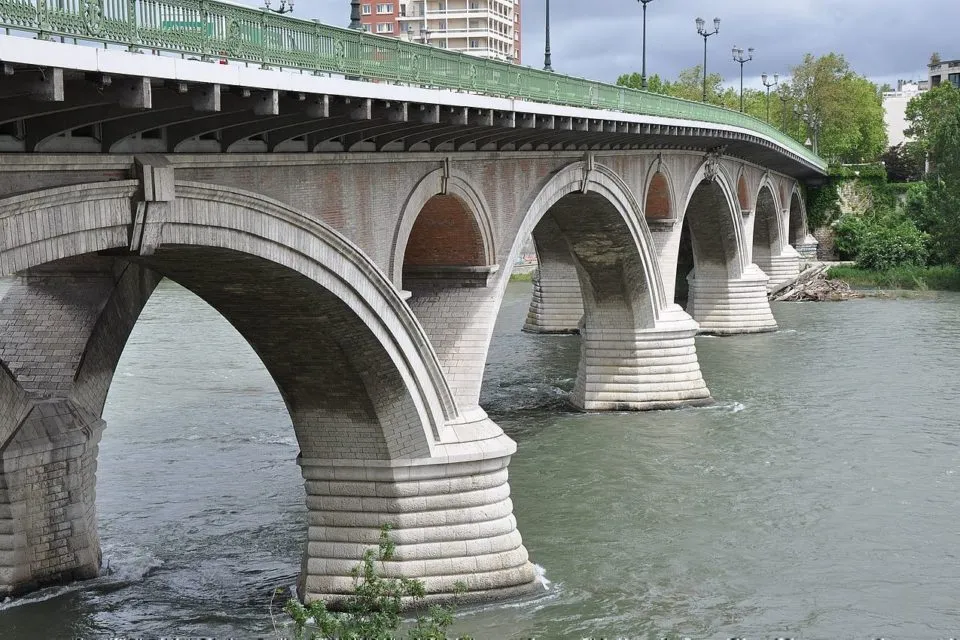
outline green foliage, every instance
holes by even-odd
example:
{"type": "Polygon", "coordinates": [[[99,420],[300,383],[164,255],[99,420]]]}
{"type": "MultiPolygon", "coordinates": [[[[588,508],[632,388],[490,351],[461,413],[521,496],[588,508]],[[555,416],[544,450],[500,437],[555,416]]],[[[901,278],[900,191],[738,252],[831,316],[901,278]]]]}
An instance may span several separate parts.
{"type": "Polygon", "coordinates": [[[861,216],[853,215],[844,216],[834,225],[837,248],[842,257],[855,259],[860,268],[882,271],[905,265],[925,266],[928,255],[927,243],[929,237],[919,230],[912,221],[889,212],[880,212],[861,216]]]}
{"type": "MultiPolygon", "coordinates": [[[[818,139],[820,156],[843,162],[862,162],[877,159],[887,146],[887,141],[881,93],[876,85],[863,76],[856,74],[842,55],[832,53],[819,57],[807,54],[801,63],[792,69],[793,77],[791,92],[795,101],[809,111],[811,117],[820,122],[818,139]]],[[[814,129],[808,135],[818,135],[814,129]]]]}
{"type": "Polygon", "coordinates": [[[883,155],[881,159],[885,167],[887,180],[892,183],[905,183],[921,180],[923,176],[925,161],[924,154],[919,151],[917,147],[901,143],[889,148],[883,155]]]}
{"type": "Polygon", "coordinates": [[[940,127],[947,123],[952,115],[960,105],[960,90],[955,88],[949,83],[944,83],[937,87],[922,93],[911,99],[907,106],[905,113],[905,118],[909,124],[904,133],[912,140],[906,144],[912,154],[922,157],[931,152],[940,127]]]}
{"type": "Polygon", "coordinates": [[[912,122],[911,128],[918,137],[912,144],[928,153],[931,161],[931,171],[926,177],[924,186],[908,191],[904,208],[908,216],[915,221],[918,227],[930,235],[932,257],[935,262],[947,264],[960,264],[960,92],[949,85],[943,85],[912,100],[908,106],[907,118],[912,122]]]}
{"type": "MultiPolygon", "coordinates": [[[[405,608],[419,606],[426,595],[421,581],[402,578],[383,578],[377,573],[376,562],[390,561],[395,555],[395,544],[389,535],[390,525],[382,527],[377,550],[369,549],[364,553],[362,561],[351,572],[355,585],[354,593],[347,599],[344,611],[330,612],[323,601],[317,600],[306,606],[293,598],[286,603],[284,609],[294,621],[294,637],[298,640],[391,640],[402,623],[401,611],[405,608]]],[[[407,633],[408,640],[444,640],[448,629],[454,622],[454,605],[433,605],[425,615],[418,616],[414,625],[407,633]]],[[[458,593],[466,588],[462,585],[458,585],[458,593]]]]}
{"type": "Polygon", "coordinates": [[[910,266],[898,267],[883,271],[870,270],[857,267],[833,267],[828,270],[827,277],[831,279],[841,279],[856,288],[881,288],[896,289],[960,291],[960,268],[951,265],[939,266],[910,266]]]}
{"type": "Polygon", "coordinates": [[[827,183],[819,186],[806,186],[807,220],[811,230],[819,228],[828,224],[839,214],[838,205],[838,195],[836,185],[833,181],[827,181],[827,183]]]}

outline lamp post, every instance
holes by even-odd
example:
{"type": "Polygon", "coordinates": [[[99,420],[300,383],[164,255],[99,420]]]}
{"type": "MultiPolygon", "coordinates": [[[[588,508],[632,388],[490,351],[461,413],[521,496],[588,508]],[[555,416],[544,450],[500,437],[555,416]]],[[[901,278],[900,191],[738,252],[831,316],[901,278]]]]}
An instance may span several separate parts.
{"type": "Polygon", "coordinates": [[[362,30],[361,19],[361,0],[351,0],[351,21],[349,27],[351,29],[358,30],[362,30]]]}
{"type": "Polygon", "coordinates": [[[766,87],[766,120],[769,124],[770,116],[770,88],[779,85],[779,78],[778,74],[774,74],[773,81],[768,83],[768,75],[765,73],[761,76],[763,85],[766,87]]]}
{"type": "Polygon", "coordinates": [[[646,91],[648,87],[646,67],[646,23],[647,5],[654,0],[637,0],[642,4],[643,16],[642,45],[642,63],[641,88],[646,91]]]}
{"type": "Polygon", "coordinates": [[[544,71],[553,71],[551,60],[550,35],[550,0],[546,0],[546,13],[545,40],[544,63],[544,71]]]}
{"type": "Polygon", "coordinates": [[[430,47],[430,38],[431,30],[425,25],[422,31],[423,44],[430,47]]]}
{"type": "Polygon", "coordinates": [[[794,103],[793,107],[794,121],[794,127],[796,131],[797,138],[800,138],[801,134],[800,123],[800,109],[798,105],[794,103]]]}
{"type": "Polygon", "coordinates": [[[781,90],[777,92],[778,97],[781,102],[781,109],[782,119],[781,130],[785,133],[787,133],[787,103],[789,102],[790,98],[781,86],[781,90]]]}
{"type": "Polygon", "coordinates": [[[699,17],[696,20],[698,34],[704,38],[704,51],[703,74],[703,102],[707,101],[707,41],[709,37],[718,33],[720,22],[720,18],[713,18],[714,30],[711,32],[706,30],[705,25],[705,21],[699,17]]]}
{"type": "Polygon", "coordinates": [[[280,0],[280,6],[276,9],[272,9],[270,5],[270,0],[264,0],[264,8],[269,11],[280,14],[284,14],[292,12],[294,9],[294,4],[293,0],[291,0],[288,4],[287,0],[280,0]]]}
{"type": "Polygon", "coordinates": [[[819,134],[822,121],[819,115],[811,110],[808,104],[804,109],[802,117],[808,128],[808,141],[814,153],[819,153],[819,134]]]}
{"type": "Polygon", "coordinates": [[[748,56],[744,58],[744,50],[734,45],[732,52],[734,61],[739,63],[740,67],[740,113],[744,111],[743,75],[743,67],[746,62],[753,60],[753,56],[754,48],[749,48],[747,52],[748,56]]]}

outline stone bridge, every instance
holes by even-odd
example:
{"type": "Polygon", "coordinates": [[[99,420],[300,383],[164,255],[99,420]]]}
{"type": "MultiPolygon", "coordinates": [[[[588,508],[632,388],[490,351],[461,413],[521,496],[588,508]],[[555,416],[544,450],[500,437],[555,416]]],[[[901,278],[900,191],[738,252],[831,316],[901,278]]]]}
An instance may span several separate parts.
{"type": "Polygon", "coordinates": [[[766,293],[769,285],[793,277],[812,242],[806,226],[802,183],[823,174],[822,161],[765,128],[423,87],[228,65],[0,36],[0,275],[17,276],[0,305],[0,594],[19,594],[49,583],[98,575],[100,561],[95,512],[95,475],[103,409],[116,365],[140,313],[161,278],[175,279],[219,311],[256,350],[284,398],[298,439],[308,514],[307,542],[299,588],[304,599],[336,599],[354,587],[349,571],[388,523],[398,548],[386,574],[419,578],[433,597],[449,596],[462,581],[472,599],[500,597],[530,589],[535,577],[513,515],[507,469],[516,446],[477,404],[497,312],[517,257],[532,235],[540,263],[525,331],[581,333],[581,358],[570,403],[585,411],[664,409],[711,402],[693,344],[696,333],[737,334],[776,330],[766,293]]]}

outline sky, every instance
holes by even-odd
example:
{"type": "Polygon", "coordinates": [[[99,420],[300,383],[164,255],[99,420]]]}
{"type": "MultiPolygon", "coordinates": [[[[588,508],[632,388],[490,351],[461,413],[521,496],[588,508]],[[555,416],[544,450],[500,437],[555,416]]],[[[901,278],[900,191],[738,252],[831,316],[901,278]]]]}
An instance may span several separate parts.
{"type": "MultiPolygon", "coordinates": [[[[960,0],[915,0],[908,2],[889,0],[653,0],[648,6],[647,38],[647,75],[659,74],[666,79],[675,79],[681,69],[702,63],[703,39],[696,33],[695,18],[701,15],[712,28],[713,17],[721,17],[720,32],[708,39],[708,72],[720,72],[729,86],[739,83],[739,65],[732,60],[732,46],[755,47],[754,60],[744,66],[745,85],[761,89],[761,73],[789,75],[789,69],[800,62],[804,54],[843,53],[855,71],[880,84],[896,85],[896,79],[925,79],[930,54],[937,50],[944,60],[960,59],[960,38],[956,38],[960,20],[960,0]]],[[[553,68],[558,72],[612,83],[622,73],[641,71],[642,6],[635,0],[551,0],[551,44],[553,68]]],[[[543,67],[545,0],[522,0],[522,64],[543,67]]],[[[293,16],[346,27],[349,22],[350,0],[298,0],[293,16]]]]}

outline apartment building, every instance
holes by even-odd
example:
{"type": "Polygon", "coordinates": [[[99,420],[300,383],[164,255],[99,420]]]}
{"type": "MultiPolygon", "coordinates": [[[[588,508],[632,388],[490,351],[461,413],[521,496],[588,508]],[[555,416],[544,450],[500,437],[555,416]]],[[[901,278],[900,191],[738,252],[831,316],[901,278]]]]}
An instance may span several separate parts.
{"type": "Polygon", "coordinates": [[[363,30],[380,35],[395,37],[480,57],[521,63],[521,23],[520,0],[393,0],[388,2],[364,1],[361,5],[361,22],[363,30]]]}
{"type": "Polygon", "coordinates": [[[960,90],[960,60],[953,60],[951,61],[942,61],[936,64],[929,65],[929,85],[931,89],[936,87],[943,83],[949,82],[960,90]]]}

